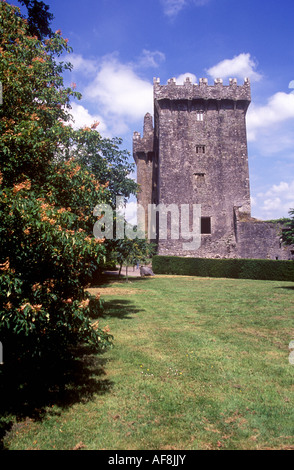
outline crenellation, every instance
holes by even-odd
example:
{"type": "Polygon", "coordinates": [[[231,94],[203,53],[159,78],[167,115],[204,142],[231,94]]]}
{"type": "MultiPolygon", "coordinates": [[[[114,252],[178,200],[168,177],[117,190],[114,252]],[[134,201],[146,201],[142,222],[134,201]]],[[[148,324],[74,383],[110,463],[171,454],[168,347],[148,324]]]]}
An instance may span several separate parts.
{"type": "Polygon", "coordinates": [[[154,97],[155,101],[166,100],[194,100],[201,99],[206,101],[209,100],[232,100],[239,103],[240,107],[242,101],[246,110],[251,102],[250,82],[246,79],[242,85],[238,85],[236,79],[230,79],[229,85],[224,85],[222,79],[220,78],[215,79],[213,85],[208,85],[208,80],[205,78],[199,78],[199,84],[193,84],[188,76],[184,84],[176,84],[175,78],[168,80],[167,85],[161,85],[158,80],[154,81],[154,97]]]}
{"type": "Polygon", "coordinates": [[[208,79],[206,78],[200,78],[199,81],[199,86],[204,85],[204,86],[208,85],[208,79]]]}
{"type": "Polygon", "coordinates": [[[232,86],[237,86],[237,79],[235,78],[229,78],[229,85],[232,86]]]}

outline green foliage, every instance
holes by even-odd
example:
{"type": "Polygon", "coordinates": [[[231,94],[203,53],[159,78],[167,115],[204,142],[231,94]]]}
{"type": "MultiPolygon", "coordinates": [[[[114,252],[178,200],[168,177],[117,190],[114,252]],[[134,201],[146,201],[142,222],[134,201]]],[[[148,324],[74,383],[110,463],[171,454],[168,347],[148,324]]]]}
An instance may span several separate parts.
{"type": "Polygon", "coordinates": [[[19,0],[19,4],[26,6],[28,13],[28,22],[31,34],[37,36],[39,40],[47,36],[51,36],[53,33],[50,27],[50,22],[54,19],[53,15],[49,11],[49,7],[41,1],[37,0],[19,0]]]}
{"type": "Polygon", "coordinates": [[[271,260],[249,259],[216,259],[194,258],[187,258],[167,256],[159,256],[157,255],[152,258],[152,265],[154,273],[159,274],[170,274],[209,277],[218,277],[242,279],[276,280],[285,281],[294,281],[294,265],[292,261],[271,260]]]}
{"type": "Polygon", "coordinates": [[[83,340],[99,349],[108,346],[112,340],[109,333],[100,329],[93,319],[102,308],[101,299],[92,299],[85,293],[84,286],[98,266],[104,266],[106,251],[103,241],[93,238],[92,229],[94,224],[93,209],[98,202],[110,203],[110,195],[107,185],[101,184],[90,171],[75,160],[61,161],[58,157],[62,148],[66,147],[74,131],[65,123],[71,119],[68,110],[71,97],[81,97],[73,89],[64,87],[61,73],[71,65],[57,62],[57,58],[65,52],[71,51],[59,32],[43,42],[32,36],[26,21],[19,15],[19,10],[1,0],[0,5],[0,80],[3,85],[3,104],[0,108],[1,153],[0,172],[0,339],[9,358],[44,356],[53,353],[60,356],[71,345],[83,340]]]}
{"type": "Polygon", "coordinates": [[[115,244],[116,259],[121,268],[123,264],[130,266],[137,264],[139,262],[144,263],[153,256],[155,250],[155,246],[144,239],[137,238],[131,239],[125,237],[125,238],[121,240],[117,240],[115,244]]]}
{"type": "Polygon", "coordinates": [[[38,185],[42,185],[46,176],[47,166],[51,161],[64,140],[68,138],[70,128],[63,124],[71,119],[68,112],[71,96],[79,99],[80,95],[70,88],[65,88],[63,84],[62,73],[72,67],[67,63],[57,63],[56,58],[62,54],[71,51],[66,42],[58,32],[51,38],[43,42],[29,35],[28,27],[24,20],[17,15],[18,11],[1,0],[0,47],[1,60],[0,65],[0,78],[3,88],[3,104],[0,108],[0,128],[1,136],[0,147],[3,184],[11,186],[25,175],[38,185]]]}
{"type": "Polygon", "coordinates": [[[294,209],[291,209],[289,212],[290,218],[285,225],[285,227],[282,232],[282,236],[283,242],[287,245],[294,245],[294,209]]]}
{"type": "Polygon", "coordinates": [[[132,194],[136,194],[138,186],[136,182],[128,176],[134,171],[134,164],[129,162],[129,153],[125,150],[119,149],[123,141],[119,138],[110,139],[104,138],[95,130],[99,123],[94,123],[91,128],[86,127],[76,131],[72,130],[66,146],[62,151],[60,155],[60,159],[69,159],[73,157],[82,165],[87,167],[91,173],[95,175],[96,179],[102,184],[108,184],[108,186],[111,197],[110,202],[115,209],[117,196],[122,196],[126,199],[132,194]]]}

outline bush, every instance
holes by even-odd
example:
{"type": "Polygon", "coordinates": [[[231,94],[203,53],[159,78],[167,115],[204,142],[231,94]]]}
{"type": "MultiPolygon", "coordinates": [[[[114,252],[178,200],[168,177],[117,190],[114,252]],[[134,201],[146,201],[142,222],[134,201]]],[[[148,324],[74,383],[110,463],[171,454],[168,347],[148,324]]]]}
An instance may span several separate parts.
{"type": "Polygon", "coordinates": [[[155,274],[170,274],[194,276],[209,277],[220,277],[242,279],[276,280],[283,281],[294,281],[294,265],[293,261],[270,260],[252,259],[217,259],[195,258],[188,258],[168,256],[163,256],[155,255],[152,260],[152,266],[155,274]]]}
{"type": "MultiPolygon", "coordinates": [[[[84,289],[85,284],[99,266],[103,268],[107,254],[103,239],[99,240],[93,237],[93,227],[95,220],[93,209],[97,203],[111,201],[107,183],[101,184],[89,170],[72,158],[64,162],[60,155],[75,131],[64,123],[71,121],[68,111],[71,97],[80,97],[73,89],[64,87],[62,75],[70,66],[59,61],[58,57],[71,50],[58,31],[50,39],[41,41],[31,34],[18,9],[0,0],[0,49],[1,53],[0,70],[0,80],[3,85],[3,102],[0,108],[0,219],[0,337],[7,360],[14,361],[57,355],[58,360],[66,350],[82,341],[98,349],[109,347],[112,337],[98,326],[97,316],[102,307],[100,299],[91,299],[84,289]]],[[[87,138],[94,130],[86,128],[78,132],[80,137],[87,138]]]]}

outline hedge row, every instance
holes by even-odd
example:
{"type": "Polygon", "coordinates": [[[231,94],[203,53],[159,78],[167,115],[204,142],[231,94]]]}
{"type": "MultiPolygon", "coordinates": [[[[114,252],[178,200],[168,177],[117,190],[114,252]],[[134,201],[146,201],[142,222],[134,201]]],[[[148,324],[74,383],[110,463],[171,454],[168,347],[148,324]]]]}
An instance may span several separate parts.
{"type": "Polygon", "coordinates": [[[167,256],[163,256],[155,255],[152,260],[152,266],[154,274],[167,274],[209,277],[216,277],[265,280],[294,281],[294,261],[250,259],[217,259],[195,258],[190,258],[167,256]]]}

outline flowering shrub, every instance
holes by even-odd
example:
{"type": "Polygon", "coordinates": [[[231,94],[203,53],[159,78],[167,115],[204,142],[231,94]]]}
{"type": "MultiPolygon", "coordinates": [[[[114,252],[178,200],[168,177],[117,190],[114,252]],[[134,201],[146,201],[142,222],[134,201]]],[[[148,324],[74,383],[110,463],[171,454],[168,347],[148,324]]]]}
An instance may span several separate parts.
{"type": "Polygon", "coordinates": [[[79,98],[79,94],[63,86],[62,71],[70,66],[56,62],[56,57],[69,50],[67,43],[59,31],[46,41],[41,41],[36,37],[31,37],[25,20],[21,18],[17,9],[0,0],[0,55],[0,80],[3,85],[3,104],[0,108],[0,129],[2,137],[0,141],[0,215],[1,219],[0,236],[0,340],[3,345],[6,358],[37,357],[53,354],[61,355],[68,347],[82,341],[102,349],[111,343],[111,335],[107,329],[100,329],[98,322],[92,323],[102,307],[101,298],[93,299],[84,291],[85,283],[98,266],[103,266],[106,256],[104,240],[96,240],[91,232],[94,224],[93,209],[97,203],[109,201],[110,196],[107,184],[101,184],[85,166],[78,164],[74,157],[67,161],[62,161],[58,156],[69,140],[74,129],[64,124],[70,118],[67,110],[71,96],[79,98]]]}
{"type": "MultiPolygon", "coordinates": [[[[100,263],[102,266],[106,255],[103,241],[90,236],[89,228],[93,223],[89,209],[85,208],[89,200],[80,201],[81,205],[64,208],[53,202],[60,189],[51,187],[50,197],[44,197],[32,190],[28,179],[10,188],[0,189],[0,214],[2,222],[0,232],[2,263],[0,267],[0,337],[6,348],[11,344],[15,350],[15,337],[21,348],[26,344],[26,351],[30,350],[30,354],[39,353],[41,346],[48,351],[57,347],[65,348],[65,343],[80,340],[87,340],[102,347],[108,344],[109,336],[91,327],[91,304],[84,291],[84,279],[90,276],[100,263]]],[[[91,194],[102,197],[104,187],[97,191],[97,184],[83,176],[84,183],[91,189],[90,193],[84,191],[80,196],[91,194]]],[[[75,181],[71,176],[72,167],[68,166],[68,176],[73,186],[75,181]]],[[[95,300],[96,307],[101,308],[101,300],[95,300]]],[[[65,173],[63,172],[62,184],[65,184],[65,173]]],[[[69,186],[67,190],[74,189],[69,186]]]]}

